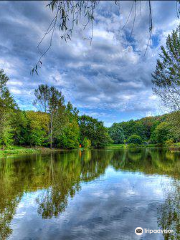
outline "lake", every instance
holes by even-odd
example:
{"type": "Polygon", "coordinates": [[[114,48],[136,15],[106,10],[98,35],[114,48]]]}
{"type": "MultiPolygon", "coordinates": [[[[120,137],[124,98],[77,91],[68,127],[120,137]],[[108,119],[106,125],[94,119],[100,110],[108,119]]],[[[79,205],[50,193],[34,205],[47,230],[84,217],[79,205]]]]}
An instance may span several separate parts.
{"type": "Polygon", "coordinates": [[[172,153],[166,149],[144,149],[114,150],[86,150],[82,151],[78,150],[57,152],[49,154],[39,154],[12,156],[0,160],[0,239],[21,240],[47,240],[51,239],[56,240],[111,240],[120,239],[124,240],[129,239],[180,239],[180,153],[176,152],[172,153]],[[148,230],[171,230],[174,232],[168,233],[150,233],[144,232],[148,230]],[[140,226],[144,231],[142,235],[135,235],[135,229],[140,226]]]}

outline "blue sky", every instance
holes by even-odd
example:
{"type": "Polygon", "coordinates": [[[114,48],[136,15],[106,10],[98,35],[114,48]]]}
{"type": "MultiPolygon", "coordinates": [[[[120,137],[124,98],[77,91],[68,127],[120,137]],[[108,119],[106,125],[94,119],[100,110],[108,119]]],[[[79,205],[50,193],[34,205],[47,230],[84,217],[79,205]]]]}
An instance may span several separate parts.
{"type": "MultiPolygon", "coordinates": [[[[152,1],[153,27],[153,31],[152,40],[145,56],[144,55],[149,38],[148,25],[149,18],[148,11],[148,2],[138,2],[137,9],[137,15],[133,32],[131,37],[134,12],[123,30],[122,28],[127,20],[133,2],[121,2],[121,10],[112,2],[101,2],[96,10],[93,37],[92,43],[84,39],[91,35],[91,30],[90,25],[82,32],[82,25],[77,28],[73,35],[72,41],[66,42],[60,39],[60,34],[56,30],[53,40],[53,44],[50,50],[43,59],[43,65],[39,72],[38,76],[35,75],[31,76],[30,71],[37,61],[39,57],[37,46],[47,29],[53,17],[53,13],[46,6],[48,2],[17,2],[13,1],[9,2],[0,2],[0,68],[4,69],[10,79],[8,86],[16,101],[22,109],[34,109],[32,104],[34,97],[34,90],[40,84],[46,84],[53,85],[63,92],[66,101],[70,101],[80,110],[80,114],[88,114],[103,121],[107,127],[113,123],[152,115],[163,114],[163,110],[159,101],[152,91],[151,74],[155,68],[157,58],[160,51],[160,46],[164,44],[166,37],[179,23],[176,12],[176,2],[152,1]]],[[[49,39],[47,37],[41,46],[42,52],[47,46],[49,39]]]]}

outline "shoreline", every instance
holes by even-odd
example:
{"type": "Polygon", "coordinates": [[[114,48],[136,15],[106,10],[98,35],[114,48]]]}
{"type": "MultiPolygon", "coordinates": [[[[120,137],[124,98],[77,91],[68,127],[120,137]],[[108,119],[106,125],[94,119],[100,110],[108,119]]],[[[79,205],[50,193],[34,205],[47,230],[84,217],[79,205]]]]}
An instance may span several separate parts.
{"type": "MultiPolygon", "coordinates": [[[[27,147],[13,146],[12,148],[8,149],[3,149],[5,150],[0,149],[0,158],[1,158],[18,154],[32,154],[57,152],[64,151],[81,150],[84,148],[68,149],[61,149],[55,148],[51,149],[46,147],[31,147],[33,148],[27,147]]],[[[136,148],[136,149],[141,148],[160,148],[167,149],[171,151],[180,151],[180,144],[178,143],[179,144],[175,144],[172,146],[159,146],[155,144],[144,145],[130,146],[123,144],[113,144],[105,147],[104,150],[120,150],[124,149],[124,150],[136,148]]]]}
{"type": "Polygon", "coordinates": [[[17,147],[19,148],[6,149],[2,150],[1,148],[0,153],[0,158],[7,157],[5,156],[10,156],[18,154],[28,154],[43,153],[47,153],[63,151],[69,151],[66,149],[62,149],[52,148],[54,149],[38,147],[37,148],[33,147],[35,148],[25,147],[17,147]]]}

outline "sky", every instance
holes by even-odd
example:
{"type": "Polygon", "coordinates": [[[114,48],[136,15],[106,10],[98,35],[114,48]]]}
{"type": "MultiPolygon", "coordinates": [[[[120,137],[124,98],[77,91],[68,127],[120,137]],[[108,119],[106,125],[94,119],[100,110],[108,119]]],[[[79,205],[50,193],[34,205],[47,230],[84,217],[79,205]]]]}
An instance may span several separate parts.
{"type": "MultiPolygon", "coordinates": [[[[66,42],[61,39],[59,29],[55,31],[51,48],[43,58],[43,63],[38,75],[30,75],[30,72],[38,60],[40,56],[37,46],[47,30],[53,18],[54,14],[47,6],[48,2],[38,1],[31,1],[27,2],[19,1],[0,1],[0,69],[4,69],[9,78],[8,86],[10,91],[21,109],[26,110],[36,110],[32,103],[34,99],[34,90],[41,84],[46,84],[57,87],[62,92],[65,97],[66,101],[71,101],[73,105],[79,109],[81,115],[86,114],[103,121],[106,126],[110,126],[113,122],[118,122],[150,116],[162,114],[165,110],[162,106],[158,98],[152,92],[151,74],[155,69],[157,59],[160,52],[160,46],[165,44],[166,37],[176,28],[179,22],[176,12],[176,1],[152,1],[153,31],[151,40],[149,42],[149,21],[148,2],[138,2],[136,8],[136,18],[133,29],[133,21],[135,12],[135,8],[130,1],[124,1],[118,6],[113,2],[100,2],[95,11],[95,21],[93,25],[93,37],[92,42],[88,40],[92,33],[91,25],[88,25],[84,31],[83,26],[85,19],[82,18],[79,26],[75,28],[71,41],[66,42]],[[148,41],[149,46],[146,52],[148,41]],[[131,11],[131,15],[128,19],[128,17],[131,11]]],[[[47,36],[40,46],[41,53],[47,49],[51,36],[47,36]]]]}

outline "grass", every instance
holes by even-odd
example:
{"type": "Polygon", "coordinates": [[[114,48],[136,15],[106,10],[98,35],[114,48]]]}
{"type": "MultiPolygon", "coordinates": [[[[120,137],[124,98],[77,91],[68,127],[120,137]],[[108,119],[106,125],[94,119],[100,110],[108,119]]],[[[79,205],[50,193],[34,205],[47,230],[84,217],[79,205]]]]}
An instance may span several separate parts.
{"type": "Polygon", "coordinates": [[[126,145],[124,144],[111,144],[107,146],[106,149],[122,149],[126,148],[126,145]]]}
{"type": "Polygon", "coordinates": [[[152,147],[157,147],[157,145],[155,144],[150,144],[144,145],[146,144],[139,145],[135,145],[121,144],[111,144],[107,146],[106,149],[121,149],[134,148],[132,147],[138,148],[136,147],[140,148],[144,148],[149,147],[147,148],[152,147]]]}
{"type": "MultiPolygon", "coordinates": [[[[48,153],[57,151],[61,151],[64,149],[59,149],[55,148],[51,149],[47,147],[34,147],[34,148],[18,146],[12,146],[6,147],[3,151],[2,146],[0,146],[0,158],[4,157],[8,155],[23,154],[40,153],[48,153]]],[[[66,149],[65,149],[63,150],[68,150],[66,149]]]]}
{"type": "Polygon", "coordinates": [[[172,144],[176,147],[180,147],[180,142],[176,143],[172,144]]]}
{"type": "Polygon", "coordinates": [[[12,146],[8,148],[3,149],[5,150],[0,150],[0,157],[2,157],[12,154],[19,154],[32,153],[36,153],[40,152],[40,150],[35,148],[28,148],[16,146],[12,146]]]}

